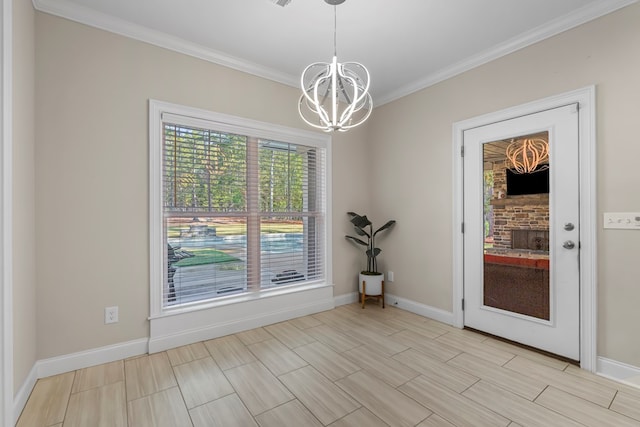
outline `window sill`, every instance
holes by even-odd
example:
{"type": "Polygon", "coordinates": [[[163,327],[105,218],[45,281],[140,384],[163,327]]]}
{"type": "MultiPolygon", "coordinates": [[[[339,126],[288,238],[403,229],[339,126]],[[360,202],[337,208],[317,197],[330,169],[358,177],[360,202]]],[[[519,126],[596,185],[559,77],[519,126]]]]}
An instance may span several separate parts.
{"type": "Polygon", "coordinates": [[[240,296],[236,296],[201,304],[166,311],[156,316],[150,317],[149,353],[153,353],[248,330],[332,309],[335,305],[333,294],[333,285],[322,282],[318,282],[284,288],[272,289],[240,296]]]}
{"type": "Polygon", "coordinates": [[[160,313],[147,318],[151,320],[168,317],[220,307],[260,300],[290,294],[328,287],[333,287],[333,285],[325,282],[312,282],[304,285],[286,285],[270,289],[259,290],[242,294],[216,298],[217,299],[199,303],[190,303],[174,308],[169,308],[165,309],[160,313]]]}

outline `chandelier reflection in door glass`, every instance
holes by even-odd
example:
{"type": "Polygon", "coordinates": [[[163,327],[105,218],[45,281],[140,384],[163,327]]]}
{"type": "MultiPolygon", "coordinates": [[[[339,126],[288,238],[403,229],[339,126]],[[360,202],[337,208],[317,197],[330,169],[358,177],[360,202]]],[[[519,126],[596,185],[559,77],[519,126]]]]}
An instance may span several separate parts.
{"type": "Polygon", "coordinates": [[[485,306],[546,320],[550,319],[549,240],[549,218],[548,185],[537,185],[540,179],[548,179],[549,160],[548,153],[548,132],[535,135],[529,135],[483,144],[484,179],[484,269],[483,302],[485,306]],[[544,169],[547,175],[540,175],[544,169]]]}

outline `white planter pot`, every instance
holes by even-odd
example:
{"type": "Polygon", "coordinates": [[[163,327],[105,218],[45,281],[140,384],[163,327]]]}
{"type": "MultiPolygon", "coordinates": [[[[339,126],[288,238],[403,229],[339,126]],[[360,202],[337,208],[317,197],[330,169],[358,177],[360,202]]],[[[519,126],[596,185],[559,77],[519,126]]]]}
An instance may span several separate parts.
{"type": "Polygon", "coordinates": [[[367,295],[373,296],[382,295],[382,283],[384,279],[384,273],[379,273],[375,275],[365,274],[359,273],[359,293],[362,294],[363,292],[363,281],[366,282],[366,287],[365,291],[367,295]]]}

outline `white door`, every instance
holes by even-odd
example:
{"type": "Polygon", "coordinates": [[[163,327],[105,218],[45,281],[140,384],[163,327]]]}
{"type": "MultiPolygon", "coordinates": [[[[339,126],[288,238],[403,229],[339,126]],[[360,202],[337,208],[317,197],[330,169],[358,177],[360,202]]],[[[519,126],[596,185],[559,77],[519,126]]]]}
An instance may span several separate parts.
{"type": "Polygon", "coordinates": [[[575,360],[580,359],[579,206],[579,133],[577,103],[463,131],[464,153],[464,325],[575,360]],[[536,161],[539,166],[530,172],[536,161]]]}

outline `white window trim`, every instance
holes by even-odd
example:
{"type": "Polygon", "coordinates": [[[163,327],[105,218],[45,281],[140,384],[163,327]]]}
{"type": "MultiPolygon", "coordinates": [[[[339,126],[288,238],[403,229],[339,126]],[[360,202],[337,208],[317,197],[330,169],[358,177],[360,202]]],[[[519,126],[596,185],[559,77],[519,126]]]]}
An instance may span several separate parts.
{"type": "MultiPolygon", "coordinates": [[[[180,322],[183,317],[197,311],[218,310],[224,306],[269,300],[267,311],[272,314],[275,310],[283,313],[296,311],[296,307],[280,307],[272,300],[291,294],[313,293],[315,298],[321,298],[312,304],[305,304],[305,296],[299,296],[296,303],[311,307],[328,309],[329,301],[333,304],[331,238],[332,234],[331,215],[331,137],[325,134],[286,127],[175,104],[149,99],[149,106],[149,224],[150,252],[149,256],[150,280],[150,314],[149,319],[152,323],[151,331],[150,350],[154,347],[159,351],[158,346],[152,346],[153,340],[167,340],[163,338],[165,332],[174,335],[180,330],[173,326],[158,331],[154,326],[154,320],[170,318],[180,322]],[[295,141],[297,143],[320,147],[326,150],[325,204],[326,210],[325,221],[326,225],[324,249],[324,280],[303,285],[284,287],[277,290],[267,290],[234,296],[225,297],[195,305],[172,308],[163,308],[162,303],[163,263],[162,212],[162,118],[172,115],[180,115],[182,123],[187,116],[196,126],[206,121],[209,127],[213,121],[217,130],[235,133],[246,134],[249,128],[252,136],[266,139],[295,141]]],[[[209,328],[213,325],[199,325],[197,321],[190,325],[190,329],[209,328]]],[[[227,320],[227,323],[240,322],[236,324],[235,329],[243,321],[239,318],[227,320]]],[[[255,306],[251,315],[255,324],[255,306]]],[[[168,319],[156,323],[165,325],[168,319]]],[[[171,342],[185,342],[184,339],[171,342]]]]}

